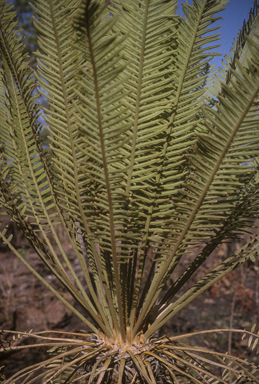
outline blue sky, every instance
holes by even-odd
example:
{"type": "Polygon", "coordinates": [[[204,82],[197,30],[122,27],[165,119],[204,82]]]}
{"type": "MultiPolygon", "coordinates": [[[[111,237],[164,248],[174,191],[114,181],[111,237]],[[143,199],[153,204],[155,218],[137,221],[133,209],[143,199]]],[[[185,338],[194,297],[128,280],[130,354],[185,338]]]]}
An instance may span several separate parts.
{"type": "MultiPolygon", "coordinates": [[[[221,13],[222,19],[217,24],[222,26],[220,30],[221,32],[221,47],[217,48],[217,52],[222,54],[222,56],[214,58],[211,62],[211,64],[215,64],[217,66],[221,66],[221,62],[225,54],[229,54],[232,44],[234,38],[237,38],[239,31],[242,27],[244,19],[247,21],[248,20],[250,8],[254,6],[254,0],[232,0],[226,5],[226,9],[221,13]]],[[[181,5],[177,13],[182,14],[180,10],[181,5]]],[[[191,5],[191,0],[187,2],[191,5]]],[[[180,0],[179,4],[183,4],[180,0]]]]}

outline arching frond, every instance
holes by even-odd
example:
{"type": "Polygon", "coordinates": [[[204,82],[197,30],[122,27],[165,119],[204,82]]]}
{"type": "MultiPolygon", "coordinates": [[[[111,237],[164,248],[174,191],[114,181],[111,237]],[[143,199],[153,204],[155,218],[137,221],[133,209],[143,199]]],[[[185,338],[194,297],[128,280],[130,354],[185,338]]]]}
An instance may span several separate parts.
{"type": "MultiPolygon", "coordinates": [[[[154,338],[155,332],[196,297],[240,264],[249,259],[253,260],[258,252],[258,237],[254,236],[244,247],[226,258],[199,280],[179,298],[176,294],[220,243],[237,237],[249,228],[258,214],[258,129],[259,69],[258,8],[254,9],[225,63],[226,72],[214,76],[209,63],[219,38],[218,28],[213,25],[228,0],[194,0],[192,5],[183,4],[184,18],[175,15],[178,2],[170,0],[36,0],[33,4],[39,47],[37,72],[31,70],[16,28],[15,14],[7,1],[0,0],[0,147],[1,157],[0,180],[0,213],[9,214],[20,227],[40,258],[80,306],[78,310],[34,269],[12,244],[6,227],[1,229],[0,238],[37,277],[93,331],[93,335],[71,335],[71,339],[56,339],[36,333],[31,337],[44,339],[52,354],[49,359],[21,372],[5,382],[33,383],[40,379],[47,383],[89,382],[94,383],[199,383],[258,382],[258,367],[236,358],[181,344],[178,339],[154,338]],[[36,84],[50,105],[44,111],[50,138],[50,156],[46,156],[39,139],[41,127],[37,122],[41,112],[36,102],[36,84]],[[199,248],[190,264],[167,291],[163,290],[182,258],[186,258],[195,247],[199,248]],[[70,243],[75,262],[70,259],[57,231],[58,226],[62,226],[70,243]],[[210,368],[212,364],[224,372],[218,379],[210,368]],[[80,266],[84,280],[79,278],[75,270],[76,263],[80,266]]],[[[4,339],[2,351],[18,346],[6,345],[4,339]]]]}
{"type": "MultiPolygon", "coordinates": [[[[258,62],[256,59],[250,62],[250,73],[239,67],[240,74],[233,71],[231,82],[222,88],[224,96],[219,98],[220,103],[216,112],[213,108],[207,108],[205,114],[207,118],[206,123],[207,133],[198,132],[197,153],[189,155],[193,172],[185,186],[185,205],[178,204],[178,215],[182,226],[177,246],[172,250],[168,259],[162,262],[157,272],[158,280],[153,279],[156,295],[152,300],[153,304],[158,297],[157,287],[161,289],[162,285],[158,286],[164,276],[164,282],[175,268],[182,256],[188,251],[188,247],[202,243],[206,244],[203,257],[198,257],[192,264],[193,272],[197,269],[201,262],[205,260],[215,247],[224,239],[228,238],[233,232],[248,226],[247,217],[255,217],[258,209],[258,186],[251,168],[251,161],[256,156],[258,149],[258,126],[257,122],[258,110],[258,97],[259,87],[258,62]],[[248,190],[244,190],[246,184],[248,190]]],[[[256,49],[253,40],[248,38],[249,48],[252,51],[256,49]]],[[[171,288],[171,294],[175,293],[178,289],[171,288]]]]}
{"type": "MultiPolygon", "coordinates": [[[[149,239],[157,245],[155,254],[161,254],[161,261],[166,259],[171,247],[175,244],[175,251],[180,243],[182,227],[188,220],[188,209],[181,201],[180,186],[184,183],[189,172],[186,154],[191,151],[195,141],[194,131],[198,123],[198,112],[200,108],[199,100],[204,90],[201,86],[206,79],[207,75],[205,68],[211,57],[207,52],[213,45],[203,47],[203,45],[211,43],[218,39],[218,35],[213,32],[218,28],[207,28],[218,18],[211,16],[224,8],[224,2],[196,1],[193,6],[185,5],[184,10],[187,19],[179,26],[179,45],[178,68],[174,75],[175,90],[173,100],[173,104],[167,120],[168,128],[167,133],[164,137],[164,143],[161,149],[161,162],[157,164],[154,189],[150,194],[150,214],[145,213],[146,221],[145,229],[150,235],[149,239]],[[186,213],[182,212],[187,209],[186,213]]],[[[171,262],[167,261],[163,263],[163,272],[156,270],[156,277],[159,273],[158,278],[154,278],[145,304],[145,309],[139,319],[139,324],[151,301],[155,302],[160,292],[158,288],[171,262]]],[[[140,185],[139,190],[143,190],[140,185]]]]}

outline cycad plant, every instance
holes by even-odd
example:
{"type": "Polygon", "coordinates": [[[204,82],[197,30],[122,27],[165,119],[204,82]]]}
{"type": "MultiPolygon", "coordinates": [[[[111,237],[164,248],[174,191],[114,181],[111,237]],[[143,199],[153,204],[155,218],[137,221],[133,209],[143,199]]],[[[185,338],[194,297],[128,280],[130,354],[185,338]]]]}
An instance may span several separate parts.
{"type": "MultiPolygon", "coordinates": [[[[30,336],[49,349],[49,358],[17,373],[4,383],[149,383],[259,383],[259,367],[235,357],[182,343],[193,334],[171,337],[157,337],[156,332],[191,301],[240,264],[257,256],[259,236],[255,236],[233,255],[227,257],[179,297],[178,292],[218,245],[239,236],[252,225],[258,211],[259,183],[257,161],[259,142],[258,110],[259,78],[259,54],[257,2],[225,63],[225,69],[217,74],[210,71],[211,50],[219,38],[218,27],[213,26],[227,0],[194,0],[192,5],[183,4],[184,18],[176,16],[177,2],[170,0],[37,0],[31,4],[37,16],[35,21],[38,37],[37,67],[35,72],[29,67],[15,19],[15,13],[8,1],[0,0],[0,43],[1,65],[0,99],[1,117],[1,148],[0,201],[3,213],[12,216],[40,258],[77,302],[76,308],[46,281],[11,244],[11,237],[7,237],[7,227],[1,229],[0,237],[18,257],[86,326],[87,332],[69,333],[67,337],[51,336],[47,333],[14,333],[12,342],[2,340],[2,351],[23,348],[16,340],[30,336]],[[37,120],[42,111],[36,103],[36,89],[47,97],[49,104],[45,118],[51,140],[50,153],[43,150],[39,135],[42,128],[37,120]],[[68,256],[56,231],[61,225],[64,229],[72,247],[75,263],[68,256]],[[168,280],[182,259],[192,260],[186,270],[168,287],[168,280]],[[74,264],[80,264],[84,281],[75,273],[74,264]],[[190,259],[189,254],[196,251],[195,257],[190,259]]],[[[254,349],[259,338],[250,331],[249,343],[254,349]]]]}

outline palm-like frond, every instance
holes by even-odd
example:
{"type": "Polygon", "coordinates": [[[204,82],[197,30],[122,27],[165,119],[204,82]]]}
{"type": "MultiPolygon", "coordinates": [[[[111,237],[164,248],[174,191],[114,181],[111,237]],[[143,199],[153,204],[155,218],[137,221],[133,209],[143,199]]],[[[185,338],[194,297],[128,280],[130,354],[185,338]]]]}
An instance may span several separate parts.
{"type": "Polygon", "coordinates": [[[221,92],[221,84],[225,82],[228,83],[232,75],[231,69],[238,70],[237,61],[239,61],[243,66],[247,67],[248,63],[247,60],[251,60],[251,52],[248,48],[247,39],[248,36],[254,40],[258,40],[257,34],[258,36],[259,20],[259,7],[256,1],[253,7],[254,8],[250,10],[249,17],[246,23],[245,20],[242,27],[239,31],[237,39],[234,39],[230,53],[230,55],[226,55],[222,63],[222,68],[218,68],[218,70],[211,74],[211,86],[208,92],[208,96],[213,97],[216,99],[221,92]]]}
{"type": "Polygon", "coordinates": [[[1,93],[1,101],[2,113],[1,130],[2,154],[1,175],[2,190],[1,203],[5,209],[22,228],[29,241],[34,244],[38,252],[43,251],[48,258],[52,259],[50,250],[51,246],[45,233],[53,226],[50,211],[54,206],[53,199],[49,196],[50,190],[47,177],[45,160],[41,156],[41,151],[38,134],[39,126],[35,123],[39,115],[39,107],[34,103],[36,97],[33,93],[35,89],[32,70],[27,65],[27,58],[22,54],[23,45],[17,37],[15,28],[18,24],[11,21],[15,14],[11,11],[9,6],[2,2],[1,7],[1,60],[2,66],[1,81],[4,86],[5,93],[1,93]],[[43,243],[32,228],[35,224],[45,237],[46,243],[43,243]]]}
{"type": "MultiPolygon", "coordinates": [[[[34,102],[36,96],[32,95],[34,90],[32,72],[26,65],[25,57],[21,53],[23,49],[23,45],[16,36],[15,30],[16,24],[12,20],[14,15],[3,1],[1,8],[1,31],[2,35],[1,44],[1,54],[3,73],[2,77],[6,92],[2,97],[1,104],[4,118],[1,125],[1,131],[3,143],[3,159],[1,173],[1,203],[7,213],[11,215],[21,228],[32,245],[43,261],[79,302],[81,306],[91,310],[92,306],[72,268],[70,269],[82,293],[80,293],[68,276],[53,247],[48,237],[48,232],[52,233],[66,264],[70,267],[70,263],[61,245],[54,226],[61,222],[65,222],[64,216],[56,208],[57,197],[53,187],[52,176],[49,171],[39,142],[38,129],[36,122],[39,108],[34,102]],[[17,52],[18,58],[12,56],[13,51],[17,52]],[[43,240],[37,235],[37,231],[41,232],[43,240]],[[32,225],[37,225],[34,231],[32,225]]],[[[11,248],[10,239],[5,238],[6,229],[4,229],[0,236],[11,248]]],[[[96,329],[82,315],[81,317],[91,328],[96,329]]],[[[45,280],[41,279],[48,287],[49,285],[45,280]]],[[[20,259],[25,263],[23,257],[19,255],[20,259]]],[[[53,291],[60,297],[58,292],[53,291]]]]}
{"type": "MultiPolygon", "coordinates": [[[[241,62],[245,67],[248,63],[251,58],[251,52],[248,48],[247,41],[247,36],[254,40],[258,40],[258,35],[259,29],[259,8],[257,2],[255,2],[253,8],[250,9],[249,17],[246,23],[244,19],[244,22],[242,28],[239,32],[237,39],[234,42],[231,51],[231,57],[226,56],[226,64],[228,64],[229,68],[234,69],[238,69],[236,63],[237,61],[241,62]]],[[[226,70],[226,78],[227,84],[230,80],[231,76],[231,71],[226,70]]]]}
{"type": "MultiPolygon", "coordinates": [[[[188,246],[209,242],[207,249],[210,253],[219,242],[231,235],[235,230],[239,230],[248,225],[244,218],[255,216],[258,205],[258,186],[253,180],[253,185],[243,202],[246,207],[245,211],[241,201],[244,187],[254,176],[250,174],[251,170],[249,163],[257,153],[258,143],[258,127],[257,123],[258,105],[257,99],[259,90],[257,63],[255,59],[250,65],[250,74],[240,67],[241,75],[236,72],[232,74],[232,79],[229,85],[222,88],[224,96],[219,98],[220,103],[217,112],[212,109],[206,111],[208,133],[198,133],[199,138],[196,155],[191,154],[190,160],[195,172],[186,186],[189,202],[188,207],[184,206],[184,214],[188,214],[188,219],[183,225],[179,242],[179,248],[175,247],[167,261],[163,265],[164,274],[169,277],[188,246]],[[250,200],[246,199],[248,195],[255,197],[250,200]],[[249,132],[249,138],[245,139],[246,132],[249,132]]],[[[194,272],[202,259],[198,256],[192,265],[194,272]]],[[[253,42],[248,38],[249,49],[253,50],[253,42]]],[[[204,255],[209,255],[204,247],[204,255]]],[[[178,290],[173,288],[171,292],[178,290]]]]}
{"type": "MultiPolygon", "coordinates": [[[[207,368],[208,358],[201,355],[210,352],[169,341],[152,339],[154,332],[192,300],[234,268],[258,253],[258,237],[254,238],[235,254],[227,258],[174,302],[175,294],[221,242],[237,236],[250,225],[258,210],[258,177],[255,159],[258,155],[258,106],[259,78],[257,12],[251,20],[245,40],[237,44],[233,61],[227,60],[230,75],[223,77],[217,106],[201,108],[206,98],[206,85],[210,78],[210,51],[220,36],[213,24],[218,18],[216,14],[225,8],[226,0],[194,0],[193,5],[183,5],[185,20],[175,15],[177,3],[170,0],[120,1],[36,0],[33,6],[38,17],[35,21],[40,49],[36,77],[40,90],[50,101],[45,113],[50,135],[52,157],[48,162],[38,137],[41,128],[36,122],[40,109],[35,103],[34,73],[28,68],[22,45],[17,36],[11,8],[5,1],[1,0],[0,33],[1,72],[0,76],[1,139],[0,202],[4,212],[10,214],[21,228],[41,259],[76,300],[84,314],[77,310],[34,270],[12,245],[4,227],[0,233],[1,238],[41,281],[95,333],[94,339],[49,344],[55,356],[31,369],[36,374],[42,367],[49,368],[42,376],[49,382],[71,382],[85,380],[95,383],[117,381],[156,383],[162,375],[169,382],[217,383],[232,379],[238,382],[241,374],[247,380],[258,382],[257,371],[249,374],[250,365],[219,354],[211,354],[219,366],[229,371],[218,380],[207,368]],[[161,293],[168,279],[182,258],[197,246],[201,247],[200,253],[166,293],[161,293]],[[61,243],[56,230],[57,225],[63,225],[88,287],[86,291],[61,243]],[[83,376],[79,379],[76,372],[83,367],[83,376]],[[49,237],[49,232],[53,235],[55,247],[49,237]]],[[[25,381],[31,377],[28,369],[21,373],[25,381]]]]}
{"type": "MultiPolygon", "coordinates": [[[[131,155],[135,165],[128,171],[126,192],[130,197],[125,207],[130,207],[126,214],[130,214],[130,225],[122,221],[128,232],[124,229],[120,250],[129,253],[129,246],[125,241],[129,236],[137,244],[141,242],[141,253],[138,268],[138,279],[134,287],[133,305],[130,316],[132,326],[137,307],[143,271],[145,266],[146,254],[146,249],[152,241],[156,243],[158,251],[166,255],[170,246],[177,241],[172,232],[172,227],[179,219],[174,219],[176,207],[173,196],[178,194],[178,187],[183,181],[187,173],[186,162],[182,155],[189,149],[194,142],[194,129],[197,123],[195,116],[200,107],[198,101],[204,91],[202,85],[206,79],[207,73],[205,69],[209,59],[205,51],[213,47],[202,48],[203,44],[217,40],[218,36],[210,33],[215,29],[210,30],[206,29],[217,18],[208,20],[209,12],[215,13],[223,8],[224,4],[218,5],[212,2],[196,2],[194,8],[186,6],[187,19],[179,28],[179,45],[177,63],[175,57],[176,41],[171,41],[175,35],[171,32],[175,6],[172,2],[163,4],[150,2],[143,11],[142,7],[136,8],[133,4],[121,5],[115,1],[115,6],[125,19],[115,27],[123,34],[130,33],[130,37],[126,39],[126,52],[130,52],[132,61],[125,72],[131,75],[127,83],[131,91],[128,97],[131,108],[134,113],[132,121],[133,131],[133,137],[131,155]],[[132,34],[137,19],[138,30],[132,34]],[[172,75],[175,80],[170,82],[172,75]],[[134,18],[131,16],[134,9],[134,18]],[[191,112],[189,107],[192,103],[191,112]],[[204,37],[207,33],[211,34],[204,37]]],[[[128,266],[124,264],[122,270],[127,271],[128,266]]],[[[179,230],[178,224],[174,229],[179,230]]]]}

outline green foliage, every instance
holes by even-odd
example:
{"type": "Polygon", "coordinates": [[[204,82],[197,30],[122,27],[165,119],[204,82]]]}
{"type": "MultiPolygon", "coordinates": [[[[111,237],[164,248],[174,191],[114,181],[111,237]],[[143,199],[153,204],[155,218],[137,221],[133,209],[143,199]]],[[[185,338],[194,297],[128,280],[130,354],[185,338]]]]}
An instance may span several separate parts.
{"type": "MultiPolygon", "coordinates": [[[[78,303],[79,310],[75,308],[36,271],[12,245],[6,227],[1,229],[0,237],[26,266],[66,305],[83,321],[94,334],[68,334],[66,338],[57,339],[42,333],[29,335],[50,348],[54,356],[7,379],[5,383],[18,382],[22,377],[27,384],[44,377],[44,382],[135,383],[227,383],[259,383],[259,368],[237,358],[182,344],[180,340],[191,335],[182,335],[169,339],[155,337],[155,332],[190,302],[233,269],[258,253],[258,236],[254,237],[233,255],[229,256],[179,297],[177,293],[219,244],[239,236],[251,226],[258,213],[258,168],[256,160],[259,142],[258,125],[259,64],[258,60],[257,7],[248,25],[247,34],[242,33],[242,43],[238,42],[226,64],[228,72],[219,77],[210,73],[211,50],[219,40],[218,27],[212,26],[227,0],[195,0],[193,5],[183,4],[185,19],[176,16],[177,1],[136,0],[124,1],[36,0],[32,5],[38,37],[37,67],[35,72],[29,67],[12,6],[0,0],[0,110],[1,155],[0,202],[3,212],[9,214],[22,230],[39,257],[78,303]],[[40,139],[43,128],[36,121],[41,111],[35,100],[35,76],[40,93],[47,97],[50,107],[44,111],[50,137],[51,160],[47,158],[40,139]],[[58,236],[59,226],[64,228],[84,275],[87,291],[75,271],[58,236]],[[169,289],[166,284],[180,261],[196,250],[195,258],[169,289]],[[210,366],[222,369],[222,376],[217,378],[210,366]],[[214,84],[214,89],[207,89],[207,84],[214,84]]],[[[6,343],[3,339],[2,351],[22,348],[6,343]]],[[[19,339],[29,334],[18,334],[19,339]]]]}
{"type": "Polygon", "coordinates": [[[17,13],[17,19],[19,27],[22,29],[22,34],[25,40],[25,51],[29,53],[30,57],[30,64],[35,67],[36,63],[36,58],[31,54],[36,51],[37,45],[36,30],[33,22],[33,18],[35,15],[28,1],[26,0],[14,0],[13,2],[15,10],[17,13]]]}

